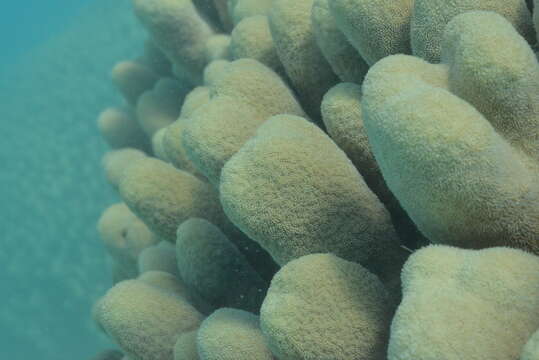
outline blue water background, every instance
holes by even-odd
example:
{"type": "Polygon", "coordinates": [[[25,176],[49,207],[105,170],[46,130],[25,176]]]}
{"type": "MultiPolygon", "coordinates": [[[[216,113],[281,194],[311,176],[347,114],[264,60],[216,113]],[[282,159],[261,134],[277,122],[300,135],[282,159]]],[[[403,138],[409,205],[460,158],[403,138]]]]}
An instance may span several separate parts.
{"type": "Polygon", "coordinates": [[[144,35],[132,15],[129,0],[33,0],[22,2],[4,2],[0,14],[0,37],[2,48],[0,59],[0,232],[0,358],[13,360],[26,359],[58,360],[89,359],[96,351],[110,345],[104,336],[99,334],[91,320],[91,305],[111,285],[108,263],[94,225],[102,210],[119,198],[105,183],[100,165],[100,159],[106,147],[99,137],[95,123],[96,116],[104,107],[121,103],[109,80],[109,71],[116,61],[135,57],[141,52],[144,35]]]}

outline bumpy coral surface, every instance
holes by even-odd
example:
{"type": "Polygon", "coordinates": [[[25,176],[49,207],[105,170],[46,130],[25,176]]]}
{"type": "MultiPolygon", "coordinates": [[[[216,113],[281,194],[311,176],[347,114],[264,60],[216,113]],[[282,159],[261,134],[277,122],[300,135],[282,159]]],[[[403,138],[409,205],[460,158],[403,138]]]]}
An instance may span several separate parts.
{"type": "Polygon", "coordinates": [[[244,309],[253,312],[257,312],[264,298],[268,285],[256,272],[236,247],[216,226],[203,219],[192,218],[181,224],[178,230],[176,245],[176,249],[178,266],[181,276],[188,285],[195,290],[216,307],[222,307],[226,306],[244,309]]]}
{"type": "Polygon", "coordinates": [[[539,319],[539,133],[539,66],[529,1],[512,0],[133,0],[135,13],[150,35],[141,56],[116,66],[114,79],[127,104],[104,111],[99,122],[103,136],[114,150],[103,159],[107,177],[126,203],[110,208],[100,221],[101,236],[113,258],[113,287],[95,307],[94,316],[102,329],[132,360],[517,360],[537,360],[539,319]],[[130,218],[137,229],[126,225],[130,218]]]}
{"type": "Polygon", "coordinates": [[[174,347],[174,360],[199,360],[199,359],[196,341],[198,329],[192,331],[186,332],[179,335],[174,347]]]}
{"type": "Polygon", "coordinates": [[[273,360],[274,358],[267,345],[260,329],[259,320],[258,316],[241,310],[227,308],[223,308],[216,311],[203,321],[197,335],[197,341],[198,353],[201,360],[273,360]]]}
{"type": "Polygon", "coordinates": [[[201,18],[191,0],[133,0],[135,13],[151,35],[157,45],[167,56],[170,61],[178,67],[177,71],[186,76],[196,83],[201,81],[199,74],[207,63],[206,52],[206,41],[213,35],[213,31],[208,23],[201,18]]]}
{"type": "Polygon", "coordinates": [[[384,203],[388,203],[392,197],[383,179],[381,172],[372,152],[363,122],[361,102],[362,95],[360,86],[352,83],[340,83],[329,90],[324,97],[321,106],[322,117],[328,133],[332,139],[346,154],[361,174],[366,182],[372,190],[384,203]]]}
{"type": "Polygon", "coordinates": [[[410,25],[410,18],[415,0],[381,0],[376,2],[369,0],[335,0],[329,2],[330,8],[340,29],[366,62],[371,65],[388,55],[400,53],[408,54],[411,50],[409,37],[410,25]]]}
{"type": "Polygon", "coordinates": [[[301,101],[309,115],[316,121],[320,121],[320,112],[319,105],[325,92],[338,81],[330,66],[316,44],[311,18],[311,10],[314,0],[299,0],[292,2],[285,0],[274,0],[269,16],[270,30],[276,46],[277,52],[287,74],[298,93],[301,101]]]}
{"type": "Polygon", "coordinates": [[[138,159],[145,157],[145,153],[139,150],[131,148],[124,148],[116,150],[110,151],[105,154],[102,160],[102,164],[104,169],[105,175],[109,183],[116,189],[117,189],[126,169],[138,159]]]}
{"type": "Polygon", "coordinates": [[[138,257],[146,248],[156,244],[158,240],[142,221],[135,216],[124,203],[118,203],[111,206],[103,213],[98,222],[98,232],[108,252],[116,263],[119,277],[124,278],[132,278],[138,275],[137,261],[138,257]]]}
{"type": "Polygon", "coordinates": [[[189,158],[202,173],[209,179],[211,183],[218,187],[222,168],[232,155],[236,153],[247,140],[253,136],[259,126],[266,120],[265,116],[260,116],[254,108],[244,102],[225,96],[220,96],[213,99],[206,105],[197,111],[185,124],[181,139],[182,143],[186,150],[189,158]]]}
{"type": "Polygon", "coordinates": [[[455,0],[450,2],[443,0],[415,0],[411,25],[411,42],[413,54],[432,62],[436,62],[440,61],[442,53],[441,47],[444,30],[451,19],[460,14],[473,10],[493,11],[505,17],[514,27],[529,43],[534,44],[536,39],[529,10],[523,0],[455,0]]]}
{"type": "Polygon", "coordinates": [[[268,17],[263,15],[249,17],[244,19],[235,26],[231,34],[232,38],[230,46],[231,55],[233,59],[249,58],[257,60],[280,74],[284,74],[284,68],[278,56],[269,27],[268,17]]]}
{"type": "Polygon", "coordinates": [[[191,217],[203,217],[217,224],[223,224],[224,218],[219,202],[218,195],[211,185],[186,172],[179,170],[164,162],[153,158],[144,158],[139,160],[127,169],[120,184],[120,192],[124,200],[131,210],[141,218],[155,234],[165,240],[175,242],[177,227],[184,221],[191,217]]]}
{"type": "Polygon", "coordinates": [[[421,250],[410,257],[403,270],[403,299],[392,322],[388,356],[388,360],[430,360],[439,359],[498,360],[517,359],[526,341],[539,326],[539,258],[519,250],[500,248],[480,250],[467,250],[443,246],[432,246],[421,250]]]}
{"type": "Polygon", "coordinates": [[[389,57],[381,61],[371,69],[364,84],[363,113],[369,139],[387,184],[422,232],[433,242],[472,248],[506,245],[518,247],[539,253],[539,93],[539,64],[533,52],[526,42],[503,17],[492,12],[469,12],[453,18],[446,30],[444,40],[443,65],[431,65],[417,58],[400,55],[389,57]],[[506,51],[499,51],[498,46],[503,46],[506,51]]]}
{"type": "Polygon", "coordinates": [[[275,275],[261,310],[261,326],[272,352],[281,360],[348,360],[352,359],[379,360],[385,359],[385,352],[390,320],[390,308],[387,292],[378,278],[356,263],[346,261],[329,254],[315,254],[302,257],[287,264],[275,275]]]}
{"type": "Polygon", "coordinates": [[[126,354],[134,359],[147,360],[165,360],[172,359],[174,345],[178,334],[197,328],[202,320],[202,315],[183,298],[137,280],[127,280],[116,285],[97,303],[94,309],[94,318],[101,328],[124,350],[126,354]]]}
{"type": "Polygon", "coordinates": [[[228,161],[223,169],[220,188],[222,204],[228,217],[245,233],[264,247],[279,264],[283,265],[295,258],[312,253],[331,252],[350,260],[362,262],[376,268],[381,258],[397,251],[398,241],[387,211],[378,199],[369,189],[348,158],[319,128],[302,118],[289,115],[282,115],[271,118],[259,128],[257,134],[228,161]]]}
{"type": "Polygon", "coordinates": [[[334,72],[342,81],[346,82],[361,83],[369,68],[369,66],[363,59],[352,45],[348,41],[337,25],[337,21],[330,10],[330,4],[332,0],[315,0],[312,7],[311,17],[314,35],[318,46],[334,72]]]}

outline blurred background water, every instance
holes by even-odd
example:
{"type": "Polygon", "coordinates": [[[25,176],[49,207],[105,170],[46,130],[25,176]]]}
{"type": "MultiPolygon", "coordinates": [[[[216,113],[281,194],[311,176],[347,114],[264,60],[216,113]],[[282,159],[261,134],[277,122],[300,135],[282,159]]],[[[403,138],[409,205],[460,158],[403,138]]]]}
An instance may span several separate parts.
{"type": "Polygon", "coordinates": [[[4,2],[0,14],[0,38],[3,49],[0,58],[0,152],[2,169],[0,173],[0,265],[1,304],[0,309],[0,358],[13,360],[24,359],[62,360],[85,359],[107,345],[105,338],[99,335],[90,318],[92,304],[110,285],[109,269],[95,226],[101,211],[108,205],[116,201],[115,196],[105,183],[99,164],[105,146],[99,137],[95,123],[96,116],[103,108],[120,102],[109,81],[109,71],[116,61],[131,58],[140,53],[144,35],[131,14],[129,0],[30,0],[23,2],[4,2]]]}

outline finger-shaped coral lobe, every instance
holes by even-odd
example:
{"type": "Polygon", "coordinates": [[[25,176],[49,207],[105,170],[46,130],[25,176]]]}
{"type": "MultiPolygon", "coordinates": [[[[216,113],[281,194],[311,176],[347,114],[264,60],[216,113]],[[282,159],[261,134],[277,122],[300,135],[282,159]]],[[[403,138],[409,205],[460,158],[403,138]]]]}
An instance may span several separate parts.
{"type": "Polygon", "coordinates": [[[332,139],[346,154],[353,163],[365,180],[365,181],[382,202],[387,203],[391,201],[392,196],[383,179],[381,172],[372,152],[363,122],[361,101],[362,95],[360,86],[352,83],[340,83],[329,90],[324,96],[321,108],[324,124],[328,133],[332,139]]]}
{"type": "Polygon", "coordinates": [[[263,15],[258,15],[245,18],[235,26],[231,34],[230,52],[233,59],[250,58],[256,60],[272,69],[280,75],[285,77],[285,71],[277,53],[276,47],[271,34],[269,26],[268,17],[263,15]]]}
{"type": "Polygon", "coordinates": [[[274,360],[274,357],[267,346],[259,325],[259,317],[248,312],[236,309],[228,308],[223,308],[216,311],[203,321],[197,335],[197,341],[198,353],[201,360],[274,360]]]}
{"type": "Polygon", "coordinates": [[[377,277],[358,264],[344,260],[330,254],[313,254],[291,261],[278,272],[273,280],[261,310],[261,327],[270,348],[278,359],[289,360],[309,359],[316,360],[343,360],[358,359],[381,360],[385,359],[391,312],[387,293],[383,285],[377,277]]]}
{"type": "Polygon", "coordinates": [[[191,0],[133,0],[134,11],[141,23],[148,31],[156,45],[164,52],[172,63],[179,68],[177,70],[192,80],[195,84],[201,81],[200,75],[207,61],[206,54],[206,42],[214,33],[210,26],[199,14],[191,0]]]}
{"type": "Polygon", "coordinates": [[[131,148],[122,148],[122,149],[110,151],[103,156],[102,163],[106,178],[110,185],[117,189],[126,169],[138,159],[141,158],[146,157],[145,153],[139,150],[131,148]]]}
{"type": "Polygon", "coordinates": [[[179,170],[183,170],[199,177],[204,178],[204,177],[197,169],[191,160],[187,156],[186,148],[183,143],[183,133],[185,129],[187,118],[180,118],[162,130],[164,131],[162,142],[162,149],[167,160],[179,170]]]}
{"type": "Polygon", "coordinates": [[[272,0],[228,0],[228,9],[231,16],[233,20],[236,25],[240,23],[244,19],[254,16],[261,15],[265,16],[270,12],[272,4],[272,0]]]}
{"type": "Polygon", "coordinates": [[[190,304],[184,298],[137,280],[127,280],[116,285],[105,294],[96,304],[93,312],[94,318],[99,325],[122,349],[131,358],[144,360],[172,360],[174,346],[178,335],[197,328],[204,317],[190,304]]]}
{"type": "Polygon", "coordinates": [[[155,287],[162,291],[169,292],[185,299],[191,304],[200,312],[203,314],[211,314],[215,309],[215,307],[207,302],[200,294],[186,284],[184,280],[178,275],[174,275],[169,272],[153,270],[142,272],[137,279],[138,280],[155,287]]]}
{"type": "Polygon", "coordinates": [[[207,62],[222,59],[230,59],[230,47],[231,39],[230,35],[222,34],[217,34],[212,36],[207,40],[206,45],[206,56],[207,62]]]}
{"type": "Polygon", "coordinates": [[[530,336],[539,326],[539,258],[519,250],[504,248],[496,248],[481,250],[467,250],[443,246],[431,246],[418,251],[410,257],[403,270],[403,300],[398,309],[391,325],[391,336],[388,349],[388,360],[466,359],[493,360],[518,359],[522,348],[530,336]]]}
{"type": "Polygon", "coordinates": [[[192,218],[181,224],[177,234],[176,248],[178,267],[182,277],[186,283],[216,307],[231,307],[238,308],[257,313],[267,290],[268,285],[249,264],[245,257],[231,241],[223,234],[219,228],[205,220],[196,218],[192,218]]]}
{"type": "Polygon", "coordinates": [[[539,64],[529,45],[525,40],[505,18],[493,12],[473,11],[455,17],[447,26],[443,38],[442,60],[449,68],[449,85],[451,92],[468,102],[484,115],[498,132],[509,142],[536,160],[539,156],[539,64]],[[502,45],[505,51],[494,50],[502,45]]]}
{"type": "Polygon", "coordinates": [[[172,65],[170,61],[166,56],[157,46],[151,38],[148,38],[144,44],[144,51],[142,55],[138,58],[139,62],[144,64],[150,68],[157,74],[162,77],[168,77],[172,75],[172,65]]]}
{"type": "Polygon", "coordinates": [[[177,266],[176,254],[174,245],[167,241],[161,241],[160,243],[147,247],[139,254],[137,266],[138,264],[139,273],[143,274],[150,271],[158,271],[167,273],[179,277],[177,266]]]}
{"type": "Polygon", "coordinates": [[[211,183],[218,187],[222,168],[228,159],[237,152],[246,141],[253,136],[259,126],[266,120],[265,116],[260,116],[255,109],[241,101],[225,96],[218,96],[194,114],[190,120],[186,121],[181,140],[185,147],[187,155],[197,168],[201,172],[208,178],[211,183]]]}
{"type": "Polygon", "coordinates": [[[196,343],[198,329],[192,331],[186,332],[179,335],[174,347],[174,360],[200,360],[198,355],[197,342],[196,343]]]}
{"type": "Polygon", "coordinates": [[[201,217],[219,225],[223,224],[225,218],[219,203],[218,195],[211,185],[184,171],[178,170],[171,165],[153,158],[144,158],[138,160],[128,168],[120,184],[120,192],[122,197],[131,210],[141,218],[156,235],[163,239],[174,243],[176,239],[176,231],[179,225],[190,217],[201,217]]]}
{"type": "Polygon", "coordinates": [[[99,116],[97,121],[99,130],[103,138],[109,146],[114,149],[126,148],[127,147],[136,148],[144,151],[148,151],[150,147],[148,137],[142,130],[133,113],[120,108],[107,108],[99,116]]]}
{"type": "Polygon", "coordinates": [[[217,77],[216,81],[210,86],[210,96],[228,96],[241,101],[255,108],[260,115],[267,118],[274,115],[281,114],[289,114],[302,116],[305,114],[301,106],[296,99],[293,92],[279,76],[271,69],[257,61],[252,59],[241,59],[233,62],[228,66],[222,76],[217,77]]]}
{"type": "Polygon", "coordinates": [[[154,88],[147,91],[141,95],[136,105],[136,114],[141,127],[150,138],[159,130],[173,123],[179,116],[182,104],[184,99],[190,91],[190,86],[183,84],[172,78],[163,78],[156,84],[154,88]]]}
{"type": "Polygon", "coordinates": [[[338,78],[333,72],[330,66],[322,54],[316,43],[311,18],[311,10],[314,0],[300,0],[292,2],[285,0],[274,0],[269,16],[270,30],[276,46],[277,52],[286,72],[299,96],[300,100],[306,111],[315,122],[321,122],[320,111],[320,105],[323,96],[327,90],[338,82],[338,78]]]}
{"type": "Polygon", "coordinates": [[[128,104],[135,105],[139,97],[142,93],[152,88],[160,77],[150,68],[140,63],[133,61],[124,61],[115,65],[111,73],[113,83],[124,97],[128,104]]]}
{"type": "MultiPolygon", "coordinates": [[[[413,54],[431,62],[439,62],[441,58],[442,39],[446,25],[457,15],[474,10],[493,11],[506,18],[525,39],[531,44],[535,44],[536,38],[532,23],[531,15],[524,0],[458,0],[454,1],[436,0],[415,0],[413,10],[410,35],[413,54]]],[[[500,30],[493,24],[481,21],[473,23],[484,29],[475,28],[474,31],[496,33],[500,30]]]]}
{"type": "Polygon", "coordinates": [[[385,256],[391,257],[398,247],[398,241],[387,211],[371,191],[345,154],[318,127],[302,118],[289,115],[281,115],[272,118],[264,123],[253,137],[226,164],[222,171],[220,189],[222,203],[226,213],[235,224],[251,238],[260,243],[281,266],[293,259],[307,254],[319,252],[331,252],[348,259],[365,263],[373,266],[385,256]]]}
{"type": "Polygon", "coordinates": [[[317,44],[326,59],[337,76],[344,82],[361,83],[369,68],[369,66],[354,47],[350,43],[346,37],[339,28],[337,22],[330,9],[330,2],[333,0],[315,0],[312,7],[311,13],[313,29],[317,44]]]}
{"type": "Polygon", "coordinates": [[[194,112],[198,108],[206,103],[210,101],[210,91],[209,87],[205,86],[199,86],[191,90],[186,96],[182,105],[180,113],[180,118],[189,118],[194,112]]]}
{"type": "Polygon", "coordinates": [[[330,9],[336,21],[338,26],[350,42],[357,50],[363,59],[370,65],[389,55],[396,54],[407,54],[411,53],[410,34],[410,23],[414,0],[381,0],[377,1],[365,0],[334,0],[329,2],[330,9]]]}
{"type": "Polygon", "coordinates": [[[539,176],[537,160],[537,138],[539,123],[539,66],[530,48],[503,17],[491,12],[469,12],[456,17],[447,26],[444,54],[447,63],[432,65],[416,58],[399,55],[386,58],[371,68],[364,85],[363,110],[364,120],[373,151],[387,184],[418,227],[431,241],[469,248],[479,248],[503,245],[539,252],[539,176]],[[509,48],[515,49],[510,57],[501,52],[493,52],[486,44],[503,43],[509,48]],[[497,33],[485,33],[470,30],[475,26],[480,28],[495,24],[497,33]]]}
{"type": "Polygon", "coordinates": [[[157,244],[158,240],[142,221],[135,216],[124,203],[117,203],[106,209],[99,219],[97,228],[100,236],[107,251],[110,255],[115,263],[117,270],[122,274],[124,278],[133,278],[138,275],[137,260],[139,256],[146,248],[157,244]]]}

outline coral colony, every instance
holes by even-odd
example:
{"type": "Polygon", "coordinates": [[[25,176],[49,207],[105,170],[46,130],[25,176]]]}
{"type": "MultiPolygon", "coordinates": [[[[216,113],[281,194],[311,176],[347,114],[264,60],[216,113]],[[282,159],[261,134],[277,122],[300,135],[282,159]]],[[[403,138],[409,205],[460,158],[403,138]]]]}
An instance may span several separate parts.
{"type": "Polygon", "coordinates": [[[103,159],[106,176],[123,201],[105,210],[97,226],[112,261],[113,287],[94,305],[93,316],[97,325],[120,349],[103,351],[95,359],[170,360],[538,360],[539,354],[539,65],[536,52],[539,10],[532,16],[533,3],[520,0],[132,0],[134,13],[149,36],[142,56],[116,64],[111,79],[126,100],[122,106],[104,110],[97,121],[103,137],[112,148],[103,159]]]}

